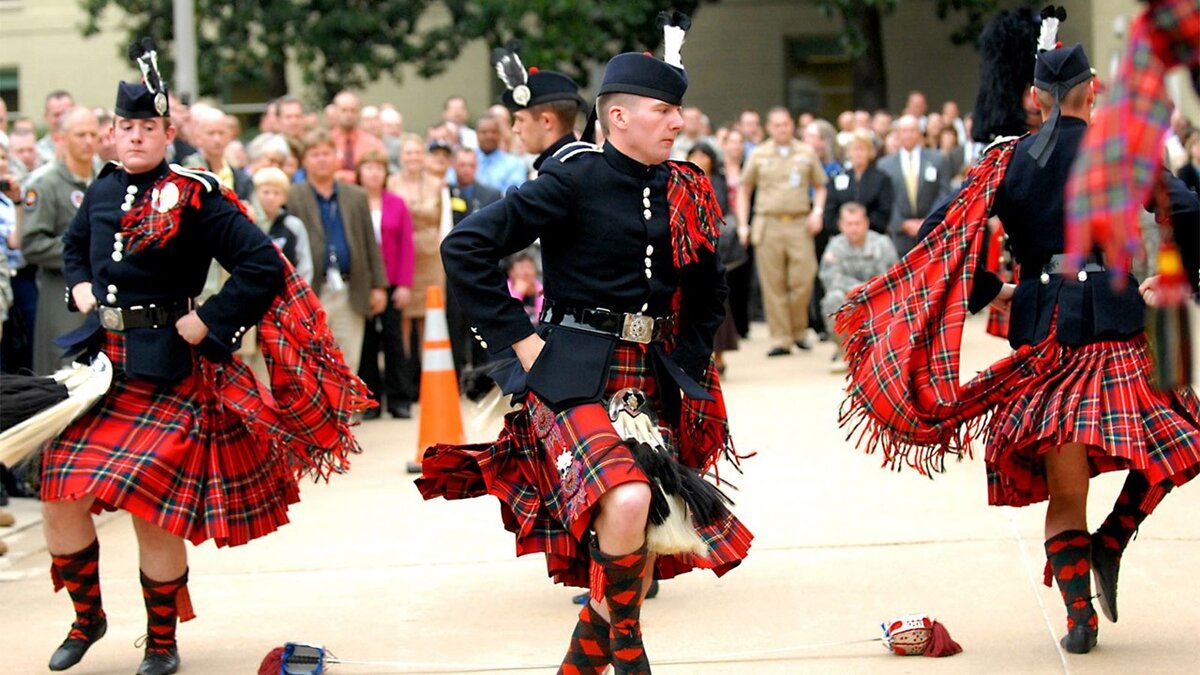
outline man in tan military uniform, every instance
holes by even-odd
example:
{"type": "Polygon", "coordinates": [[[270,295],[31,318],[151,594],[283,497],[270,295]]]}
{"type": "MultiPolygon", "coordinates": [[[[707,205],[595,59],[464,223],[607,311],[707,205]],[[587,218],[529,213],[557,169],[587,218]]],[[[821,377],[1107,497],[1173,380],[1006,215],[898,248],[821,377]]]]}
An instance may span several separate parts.
{"type": "Polygon", "coordinates": [[[740,239],[753,243],[765,312],[773,345],[768,356],[780,356],[790,353],[792,344],[807,350],[808,308],[818,267],[813,236],[821,230],[827,178],[820,159],[812,148],[794,137],[794,124],[788,111],[782,107],[770,110],[767,127],[770,139],[758,146],[748,157],[742,174],[736,207],[740,239]],[[750,197],[756,190],[754,219],[749,218],[750,197]]]}
{"type": "Polygon", "coordinates": [[[98,142],[98,123],[94,114],[86,107],[75,107],[63,114],[53,135],[59,147],[59,157],[30,176],[24,197],[25,223],[21,239],[22,253],[28,264],[37,265],[38,300],[34,331],[33,368],[38,375],[49,375],[60,367],[62,350],[53,343],[54,338],[77,328],[83,323],[84,314],[69,311],[65,298],[67,286],[63,273],[63,236],[83,201],[88,186],[95,177],[93,158],[98,142]]]}

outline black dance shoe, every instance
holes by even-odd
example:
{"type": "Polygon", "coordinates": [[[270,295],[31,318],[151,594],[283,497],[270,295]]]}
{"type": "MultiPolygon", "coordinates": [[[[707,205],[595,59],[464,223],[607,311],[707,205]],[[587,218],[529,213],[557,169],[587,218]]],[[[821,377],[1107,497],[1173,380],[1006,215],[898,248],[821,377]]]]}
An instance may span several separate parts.
{"type": "Polygon", "coordinates": [[[1098,630],[1090,628],[1087,624],[1076,624],[1059,642],[1065,650],[1074,654],[1086,654],[1097,645],[1098,630]]]}
{"type": "Polygon", "coordinates": [[[393,418],[402,419],[410,419],[412,416],[411,411],[411,407],[409,403],[399,403],[388,407],[388,410],[393,418]]]}
{"type": "Polygon", "coordinates": [[[107,618],[102,618],[80,629],[86,637],[82,639],[78,638],[68,637],[53,654],[48,665],[50,671],[63,671],[77,664],[93,644],[105,635],[107,628],[107,618]]]}
{"type": "Polygon", "coordinates": [[[177,672],[180,666],[180,660],[177,647],[171,646],[167,652],[157,651],[147,651],[143,660],[137,671],[137,675],[170,675],[177,672]]]}

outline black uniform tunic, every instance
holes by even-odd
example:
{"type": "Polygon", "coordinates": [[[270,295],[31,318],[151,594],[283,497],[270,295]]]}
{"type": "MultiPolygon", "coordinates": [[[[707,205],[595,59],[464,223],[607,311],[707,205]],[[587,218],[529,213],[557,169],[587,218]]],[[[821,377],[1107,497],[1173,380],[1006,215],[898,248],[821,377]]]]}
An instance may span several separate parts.
{"type": "MultiPolygon", "coordinates": [[[[184,209],[177,233],[162,246],[133,253],[126,251],[119,237],[127,195],[132,195],[132,202],[151,199],[151,186],[173,169],[164,162],[144,174],[130,174],[111,163],[87,191],[83,203],[64,236],[64,273],[69,289],[82,282],[90,282],[99,304],[125,308],[178,302],[199,296],[213,258],[232,273],[220,292],[208,299],[197,311],[209,332],[200,347],[208,357],[226,360],[239,348],[243,333],[257,323],[283,285],[283,264],[278,251],[265,234],[220,192],[218,179],[209,173],[188,171],[184,174],[204,184],[199,209],[181,203],[174,208],[184,209]]],[[[172,325],[125,330],[129,375],[172,383],[189,374],[192,364],[191,348],[172,325]]],[[[92,311],[83,327],[57,340],[69,352],[88,346],[101,329],[97,313],[92,311]]]]}
{"type": "MultiPolygon", "coordinates": [[[[511,355],[510,346],[535,331],[519,301],[509,296],[498,261],[540,239],[543,255],[545,297],[555,305],[666,317],[672,313],[672,299],[677,287],[682,287],[677,346],[669,357],[658,344],[651,346],[656,368],[673,379],[692,398],[708,398],[695,382],[709,362],[713,333],[723,318],[724,281],[718,258],[704,248],[699,261],[677,271],[673,263],[666,192],[670,168],[665,164],[647,166],[625,155],[608,142],[602,148],[586,143],[569,143],[541,166],[539,176],[512,191],[503,199],[464,219],[441,244],[449,285],[471,321],[475,338],[492,356],[511,355]]],[[[548,343],[527,376],[515,360],[498,369],[494,376],[506,393],[519,393],[527,387],[555,406],[599,400],[602,393],[616,338],[543,323],[539,330],[548,343]]]]}
{"type": "MultiPolygon", "coordinates": [[[[1060,137],[1045,167],[1040,167],[1028,151],[1037,136],[1027,136],[1019,141],[992,205],[992,212],[1003,224],[1014,259],[1021,267],[1021,276],[1012,300],[1008,342],[1014,347],[1042,342],[1048,335],[1055,315],[1056,341],[1066,345],[1081,345],[1108,339],[1126,339],[1144,330],[1145,305],[1137,289],[1138,281],[1130,275],[1124,291],[1114,291],[1108,271],[1087,273],[1081,282],[1078,277],[1060,274],[1042,275],[1043,268],[1054,255],[1065,252],[1064,204],[1066,183],[1088,124],[1080,118],[1065,116],[1059,121],[1060,137]]],[[[969,308],[973,313],[982,309],[999,293],[1002,283],[996,275],[980,267],[974,275],[969,308]]],[[[956,194],[946,201],[927,218],[919,235],[921,239],[943,219],[956,194]]]]}

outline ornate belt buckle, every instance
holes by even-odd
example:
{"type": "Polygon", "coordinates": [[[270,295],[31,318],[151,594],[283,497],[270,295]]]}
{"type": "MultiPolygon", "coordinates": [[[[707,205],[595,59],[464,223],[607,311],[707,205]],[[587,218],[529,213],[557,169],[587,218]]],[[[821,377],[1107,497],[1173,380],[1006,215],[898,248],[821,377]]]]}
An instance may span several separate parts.
{"type": "Polygon", "coordinates": [[[106,307],[99,307],[99,316],[101,324],[105,329],[116,332],[120,332],[124,331],[125,327],[122,310],[120,308],[106,307]]]}
{"type": "Polygon", "coordinates": [[[624,316],[621,338],[628,341],[644,344],[650,343],[653,338],[655,319],[651,317],[638,314],[630,314],[626,313],[624,316]]]}

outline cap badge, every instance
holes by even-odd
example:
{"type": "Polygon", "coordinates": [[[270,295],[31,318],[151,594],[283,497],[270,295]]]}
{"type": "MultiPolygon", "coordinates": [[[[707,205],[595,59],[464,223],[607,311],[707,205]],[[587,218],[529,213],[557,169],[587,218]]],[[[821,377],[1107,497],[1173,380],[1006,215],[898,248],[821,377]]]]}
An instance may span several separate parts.
{"type": "Polygon", "coordinates": [[[513,88],[512,93],[512,97],[515,103],[522,106],[526,106],[531,98],[531,92],[527,85],[522,84],[513,88]]]}

